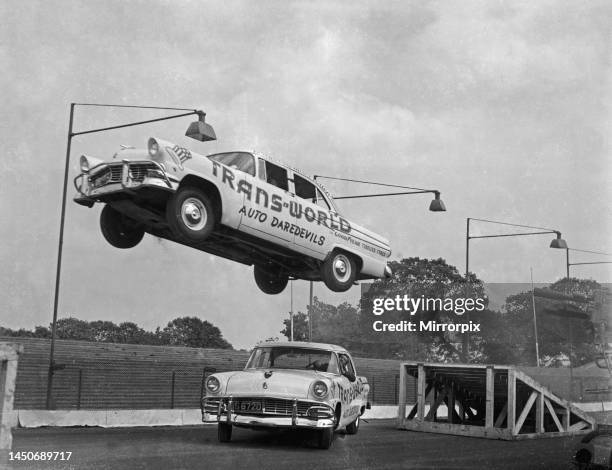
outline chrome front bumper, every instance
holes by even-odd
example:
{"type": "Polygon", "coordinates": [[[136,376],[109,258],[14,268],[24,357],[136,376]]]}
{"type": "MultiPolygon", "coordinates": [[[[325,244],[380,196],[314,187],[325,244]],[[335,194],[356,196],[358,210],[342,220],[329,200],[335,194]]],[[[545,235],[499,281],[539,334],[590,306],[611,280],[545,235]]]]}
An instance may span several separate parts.
{"type": "Polygon", "coordinates": [[[167,190],[174,191],[178,185],[178,181],[171,180],[167,175],[163,167],[158,163],[150,160],[134,161],[123,160],[122,162],[104,163],[78,175],[74,180],[74,186],[79,194],[75,197],[75,201],[81,203],[93,202],[101,196],[128,190],[134,190],[146,187],[155,187],[167,190]]]}
{"type": "Polygon", "coordinates": [[[251,427],[310,428],[314,429],[333,428],[336,424],[333,410],[328,406],[322,403],[299,401],[299,408],[297,399],[292,400],[291,413],[284,415],[263,412],[259,413],[242,413],[235,410],[233,397],[224,397],[222,398],[204,398],[202,406],[202,422],[207,423],[215,423],[222,422],[233,425],[251,427]],[[303,409],[305,405],[311,405],[306,414],[298,410],[303,409]]]}

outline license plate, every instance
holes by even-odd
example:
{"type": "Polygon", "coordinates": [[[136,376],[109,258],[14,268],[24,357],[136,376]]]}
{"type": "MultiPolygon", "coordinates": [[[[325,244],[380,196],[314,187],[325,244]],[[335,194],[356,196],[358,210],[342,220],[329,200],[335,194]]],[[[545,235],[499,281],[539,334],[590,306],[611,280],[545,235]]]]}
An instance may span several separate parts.
{"type": "Polygon", "coordinates": [[[252,412],[255,411],[262,411],[262,403],[259,401],[241,401],[240,404],[239,410],[242,411],[252,412]]]}

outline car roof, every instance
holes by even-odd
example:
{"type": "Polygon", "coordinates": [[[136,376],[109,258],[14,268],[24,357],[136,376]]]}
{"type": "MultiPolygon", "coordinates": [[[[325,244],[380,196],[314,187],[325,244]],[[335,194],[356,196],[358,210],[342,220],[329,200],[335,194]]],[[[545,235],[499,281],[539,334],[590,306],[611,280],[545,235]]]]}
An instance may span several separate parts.
{"type": "Polygon", "coordinates": [[[302,348],[317,349],[333,351],[338,352],[346,352],[348,351],[344,348],[336,345],[324,343],[307,342],[297,341],[286,341],[282,342],[275,342],[261,343],[256,346],[256,348],[263,347],[289,347],[302,348]]]}

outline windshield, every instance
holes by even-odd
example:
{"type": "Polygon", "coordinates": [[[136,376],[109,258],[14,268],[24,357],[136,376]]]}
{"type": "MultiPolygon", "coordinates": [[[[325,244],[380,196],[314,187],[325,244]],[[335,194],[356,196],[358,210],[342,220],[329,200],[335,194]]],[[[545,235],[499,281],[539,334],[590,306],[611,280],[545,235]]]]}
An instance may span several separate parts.
{"type": "Polygon", "coordinates": [[[225,152],[227,153],[222,153],[210,155],[206,158],[216,161],[234,169],[245,172],[255,177],[255,160],[253,155],[247,152],[225,152]]]}
{"type": "Polygon", "coordinates": [[[316,370],[322,372],[327,372],[338,373],[338,366],[336,356],[333,352],[317,349],[286,347],[261,347],[254,350],[247,364],[246,369],[255,369],[259,368],[272,369],[287,369],[316,370]]]}

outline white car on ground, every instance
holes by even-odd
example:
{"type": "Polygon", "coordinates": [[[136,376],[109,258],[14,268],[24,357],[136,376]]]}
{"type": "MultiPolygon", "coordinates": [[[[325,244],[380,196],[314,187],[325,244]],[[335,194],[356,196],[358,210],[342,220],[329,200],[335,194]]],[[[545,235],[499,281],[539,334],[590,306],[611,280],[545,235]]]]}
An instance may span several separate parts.
{"type": "Polygon", "coordinates": [[[347,434],[356,434],[359,428],[360,418],[370,405],[368,401],[369,386],[365,377],[358,377],[350,354],[342,347],[326,344],[302,342],[261,343],[253,351],[243,371],[218,373],[208,376],[204,385],[204,395],[201,401],[203,423],[218,423],[218,441],[227,442],[231,440],[233,426],[257,429],[283,428],[290,429],[311,429],[317,432],[318,446],[325,449],[331,447],[335,429],[345,429],[347,434]]]}

